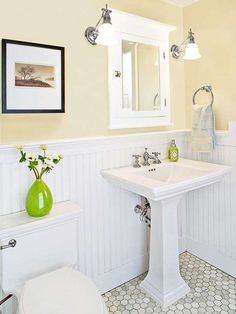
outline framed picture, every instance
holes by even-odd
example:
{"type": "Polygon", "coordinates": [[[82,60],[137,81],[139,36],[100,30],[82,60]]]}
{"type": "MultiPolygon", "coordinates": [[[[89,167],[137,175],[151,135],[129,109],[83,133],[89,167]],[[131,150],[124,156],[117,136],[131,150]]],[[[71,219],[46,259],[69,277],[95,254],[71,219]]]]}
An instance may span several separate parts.
{"type": "Polygon", "coordinates": [[[65,112],[64,61],[64,48],[55,46],[26,42],[4,39],[2,39],[2,113],[61,113],[65,112]]]}

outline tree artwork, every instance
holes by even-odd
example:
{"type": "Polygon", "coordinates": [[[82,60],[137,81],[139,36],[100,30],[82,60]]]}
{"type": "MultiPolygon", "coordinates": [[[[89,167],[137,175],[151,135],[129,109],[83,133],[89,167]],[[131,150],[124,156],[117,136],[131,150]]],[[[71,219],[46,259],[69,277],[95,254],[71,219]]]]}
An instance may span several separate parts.
{"type": "Polygon", "coordinates": [[[15,86],[20,87],[46,87],[50,88],[54,87],[54,66],[38,65],[26,64],[16,63],[15,66],[15,86]]]}

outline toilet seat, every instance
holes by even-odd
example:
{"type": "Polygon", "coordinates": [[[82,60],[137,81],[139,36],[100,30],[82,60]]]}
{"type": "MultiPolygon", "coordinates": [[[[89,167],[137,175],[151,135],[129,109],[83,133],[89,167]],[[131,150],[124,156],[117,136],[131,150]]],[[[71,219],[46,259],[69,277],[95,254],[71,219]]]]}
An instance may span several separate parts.
{"type": "Polygon", "coordinates": [[[26,282],[23,288],[19,304],[18,314],[23,314],[80,314],[103,314],[107,313],[106,307],[100,294],[93,282],[80,272],[68,267],[64,267],[52,272],[40,276],[26,282]]]}

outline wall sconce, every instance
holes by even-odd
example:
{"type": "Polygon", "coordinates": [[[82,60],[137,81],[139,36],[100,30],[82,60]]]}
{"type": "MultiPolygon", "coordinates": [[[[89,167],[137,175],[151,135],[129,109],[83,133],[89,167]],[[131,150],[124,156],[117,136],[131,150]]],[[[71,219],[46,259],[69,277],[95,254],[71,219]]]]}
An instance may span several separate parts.
{"type": "Polygon", "coordinates": [[[180,46],[176,45],[172,45],[171,49],[172,57],[178,59],[183,53],[184,55],[183,59],[188,60],[193,60],[201,58],[201,55],[199,51],[198,45],[195,43],[194,34],[190,28],[190,30],[188,34],[188,36],[180,46]]]}
{"type": "Polygon", "coordinates": [[[106,8],[102,8],[102,15],[95,27],[88,27],[85,32],[85,36],[89,43],[93,45],[100,44],[98,45],[103,45],[107,46],[115,44],[117,41],[115,34],[114,28],[111,22],[111,15],[112,11],[108,9],[108,5],[106,3],[106,8]]]}

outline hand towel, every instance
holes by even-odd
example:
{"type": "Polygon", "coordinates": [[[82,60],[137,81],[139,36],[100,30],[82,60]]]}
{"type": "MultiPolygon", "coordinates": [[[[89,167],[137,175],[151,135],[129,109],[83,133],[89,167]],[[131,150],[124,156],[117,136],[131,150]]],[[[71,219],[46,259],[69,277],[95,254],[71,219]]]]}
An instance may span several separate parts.
{"type": "Polygon", "coordinates": [[[193,107],[193,111],[192,134],[192,150],[198,152],[210,152],[214,149],[215,145],[215,119],[213,110],[211,105],[206,106],[202,105],[194,105],[193,107]]]}

